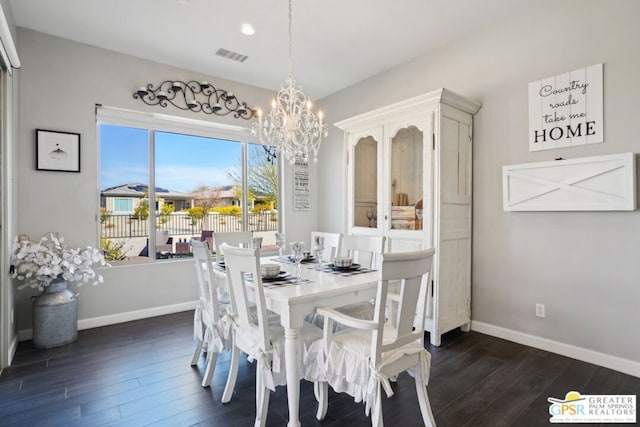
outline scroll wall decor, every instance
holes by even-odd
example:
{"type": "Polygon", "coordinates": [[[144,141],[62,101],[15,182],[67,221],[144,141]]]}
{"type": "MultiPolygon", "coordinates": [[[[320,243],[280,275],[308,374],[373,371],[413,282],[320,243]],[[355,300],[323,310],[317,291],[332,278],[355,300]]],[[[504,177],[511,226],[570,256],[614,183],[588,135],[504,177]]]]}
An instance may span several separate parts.
{"type": "Polygon", "coordinates": [[[249,120],[255,116],[256,111],[248,107],[245,102],[240,102],[233,93],[222,89],[218,89],[206,81],[201,82],[193,81],[185,82],[167,80],[156,86],[150,83],[145,87],[141,87],[133,94],[133,98],[140,99],[147,105],[159,105],[164,108],[170,104],[182,110],[187,110],[222,116],[233,114],[234,117],[249,120]]]}

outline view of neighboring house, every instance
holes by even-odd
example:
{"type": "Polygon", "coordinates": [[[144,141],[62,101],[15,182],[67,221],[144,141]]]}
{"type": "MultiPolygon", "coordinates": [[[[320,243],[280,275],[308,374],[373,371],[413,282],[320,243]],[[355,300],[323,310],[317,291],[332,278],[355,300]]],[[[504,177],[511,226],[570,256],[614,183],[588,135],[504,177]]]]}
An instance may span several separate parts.
{"type": "MultiPolygon", "coordinates": [[[[148,185],[137,183],[130,183],[119,186],[105,189],[100,192],[100,207],[115,214],[133,213],[142,200],[148,198],[148,185]]],[[[156,211],[161,210],[163,204],[172,205],[175,211],[180,211],[191,207],[193,198],[192,194],[175,191],[157,187],[155,190],[156,196],[156,211]]]]}
{"type": "Polygon", "coordinates": [[[241,191],[239,187],[235,185],[227,185],[214,188],[204,188],[194,191],[191,195],[193,199],[193,206],[214,207],[225,206],[240,205],[241,203],[240,199],[241,191]]]}

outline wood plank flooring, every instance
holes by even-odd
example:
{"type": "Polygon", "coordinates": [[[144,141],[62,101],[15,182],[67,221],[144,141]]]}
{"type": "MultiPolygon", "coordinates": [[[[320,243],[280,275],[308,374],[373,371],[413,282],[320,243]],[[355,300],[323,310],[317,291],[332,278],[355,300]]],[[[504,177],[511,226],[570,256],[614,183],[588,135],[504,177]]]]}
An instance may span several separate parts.
{"type": "MultiPolygon", "coordinates": [[[[29,342],[21,342],[12,367],[4,370],[0,378],[0,426],[251,426],[255,415],[254,395],[255,391],[254,365],[242,359],[235,393],[231,402],[223,405],[220,401],[228,370],[229,358],[226,353],[219,357],[211,388],[201,388],[202,360],[198,369],[188,366],[193,349],[192,332],[193,311],[81,331],[77,342],[50,350],[34,350],[29,342]]],[[[547,397],[562,397],[571,389],[586,394],[640,394],[640,379],[611,370],[477,333],[452,332],[444,335],[442,347],[426,346],[432,354],[432,369],[428,390],[437,424],[441,427],[452,426],[549,426],[547,397]]],[[[348,395],[331,393],[328,415],[323,423],[315,420],[316,403],[311,384],[303,381],[301,385],[300,417],[303,426],[370,426],[370,419],[364,415],[364,405],[355,403],[348,395]]],[[[394,396],[382,399],[385,425],[419,426],[421,421],[413,379],[405,374],[393,384],[394,396]]],[[[280,387],[271,396],[267,426],[284,426],[288,417],[286,387],[280,387]]]]}

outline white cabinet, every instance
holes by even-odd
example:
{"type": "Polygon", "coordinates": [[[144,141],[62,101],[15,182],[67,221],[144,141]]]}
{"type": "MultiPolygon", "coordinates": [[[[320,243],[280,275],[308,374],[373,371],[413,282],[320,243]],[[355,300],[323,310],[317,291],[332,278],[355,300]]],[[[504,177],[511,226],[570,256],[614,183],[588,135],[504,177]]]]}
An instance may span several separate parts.
{"type": "Polygon", "coordinates": [[[336,126],[345,132],[346,190],[344,233],[387,236],[389,251],[414,250],[421,247],[432,247],[436,249],[432,274],[432,287],[426,324],[433,344],[440,345],[440,335],[459,326],[468,331],[470,319],[472,148],[472,117],[481,106],[446,89],[441,89],[338,122],[336,126]]]}

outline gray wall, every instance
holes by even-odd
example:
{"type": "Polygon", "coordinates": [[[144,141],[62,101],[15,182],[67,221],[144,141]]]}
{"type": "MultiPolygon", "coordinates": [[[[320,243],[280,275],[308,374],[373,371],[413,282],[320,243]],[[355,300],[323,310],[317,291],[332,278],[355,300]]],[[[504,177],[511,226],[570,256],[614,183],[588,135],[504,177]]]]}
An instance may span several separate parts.
{"type": "MultiPolygon", "coordinates": [[[[369,79],[322,100],[321,105],[333,122],[397,101],[445,86],[483,104],[475,119],[473,158],[473,227],[472,316],[474,320],[640,362],[640,342],[636,328],[640,321],[640,212],[503,212],[501,170],[503,165],[551,160],[559,156],[572,158],[626,152],[640,152],[639,120],[640,70],[640,2],[632,0],[602,1],[573,0],[549,3],[529,2],[520,15],[369,79]],[[528,82],[600,63],[604,62],[604,98],[605,142],[582,147],[528,152],[528,82]],[[534,303],[546,304],[546,319],[535,318],[534,303]]],[[[342,216],[334,213],[345,210],[340,190],[344,179],[335,166],[342,164],[342,136],[334,127],[330,138],[322,147],[318,173],[321,185],[319,197],[319,228],[342,231],[342,216]]]]}
{"type": "MultiPolygon", "coordinates": [[[[269,106],[273,92],[132,57],[20,28],[18,35],[18,50],[22,60],[19,156],[19,213],[18,232],[29,234],[34,240],[47,231],[58,231],[70,246],[98,245],[96,217],[98,210],[98,158],[96,141],[95,104],[144,111],[185,116],[194,119],[209,120],[249,127],[251,122],[230,117],[216,118],[170,108],[152,107],[132,98],[133,90],[146,83],[157,84],[167,79],[188,81],[192,79],[205,80],[232,92],[251,106],[269,106]],[[81,133],[81,174],[35,171],[35,128],[81,133]]],[[[80,321],[193,301],[196,297],[195,275],[191,260],[129,266],[117,266],[102,270],[106,282],[98,287],[80,287],[79,316],[80,321]]],[[[316,213],[291,211],[290,185],[285,185],[285,212],[289,227],[286,231],[291,239],[308,239],[316,223],[316,213]]],[[[31,328],[29,297],[35,292],[26,290],[18,293],[16,307],[18,330],[31,328]]],[[[284,183],[290,182],[291,170],[287,164],[284,183]]],[[[315,168],[311,178],[315,182],[315,168]]]]}

